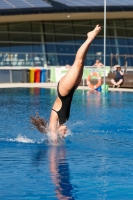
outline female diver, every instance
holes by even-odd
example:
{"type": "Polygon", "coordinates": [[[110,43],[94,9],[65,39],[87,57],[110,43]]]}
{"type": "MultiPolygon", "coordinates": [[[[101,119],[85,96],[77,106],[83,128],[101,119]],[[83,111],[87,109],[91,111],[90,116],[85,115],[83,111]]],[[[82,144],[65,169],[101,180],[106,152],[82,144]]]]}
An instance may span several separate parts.
{"type": "Polygon", "coordinates": [[[31,122],[40,132],[44,133],[48,133],[48,131],[50,132],[52,141],[56,141],[59,135],[64,136],[66,135],[67,129],[64,123],[68,120],[70,112],[71,103],[74,92],[79,85],[81,81],[83,73],[84,63],[86,56],[88,50],[92,42],[99,32],[100,32],[101,28],[98,24],[96,26],[93,31],[87,33],[87,38],[86,40],[77,51],[75,60],[73,64],[70,68],[66,75],[62,77],[57,86],[57,89],[58,95],[55,101],[52,109],[48,126],[46,121],[37,115],[36,118],[32,116],[31,117],[31,122]]]}

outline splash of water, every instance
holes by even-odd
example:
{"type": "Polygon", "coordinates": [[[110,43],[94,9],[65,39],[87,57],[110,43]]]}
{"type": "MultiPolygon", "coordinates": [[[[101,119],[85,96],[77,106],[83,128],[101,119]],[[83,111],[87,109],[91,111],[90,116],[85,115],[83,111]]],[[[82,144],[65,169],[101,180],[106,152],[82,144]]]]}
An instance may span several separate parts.
{"type": "Polygon", "coordinates": [[[27,136],[18,135],[17,138],[14,139],[14,141],[25,143],[35,143],[35,141],[26,137],[27,136]]]}

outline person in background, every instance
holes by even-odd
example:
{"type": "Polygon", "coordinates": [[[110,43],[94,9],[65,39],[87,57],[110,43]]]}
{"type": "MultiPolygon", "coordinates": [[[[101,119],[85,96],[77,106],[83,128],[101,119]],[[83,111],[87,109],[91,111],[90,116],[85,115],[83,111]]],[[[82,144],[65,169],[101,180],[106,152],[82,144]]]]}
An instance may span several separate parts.
{"type": "Polygon", "coordinates": [[[68,64],[66,64],[66,69],[70,69],[71,66],[68,64]]]}
{"type": "Polygon", "coordinates": [[[98,60],[96,60],[95,64],[92,66],[100,67],[105,66],[98,60]]]}
{"type": "Polygon", "coordinates": [[[57,142],[59,136],[65,137],[65,136],[67,132],[67,128],[65,124],[65,122],[69,119],[70,113],[71,104],[74,92],[79,85],[81,81],[83,73],[85,58],[90,46],[92,42],[98,34],[100,32],[101,28],[99,25],[95,25],[97,26],[91,31],[87,33],[87,38],[83,44],[81,45],[76,54],[75,60],[73,64],[68,71],[64,77],[62,77],[57,86],[57,94],[58,94],[51,110],[50,121],[49,119],[48,127],[46,121],[38,116],[36,117],[31,116],[31,123],[42,133],[50,133],[50,137],[52,141],[53,142],[57,142]]]}
{"type": "Polygon", "coordinates": [[[111,79],[111,83],[113,84],[113,88],[117,87],[118,89],[120,87],[124,80],[124,74],[122,70],[121,71],[121,66],[120,65],[116,65],[115,64],[114,69],[116,72],[116,77],[113,79],[111,79]]]}

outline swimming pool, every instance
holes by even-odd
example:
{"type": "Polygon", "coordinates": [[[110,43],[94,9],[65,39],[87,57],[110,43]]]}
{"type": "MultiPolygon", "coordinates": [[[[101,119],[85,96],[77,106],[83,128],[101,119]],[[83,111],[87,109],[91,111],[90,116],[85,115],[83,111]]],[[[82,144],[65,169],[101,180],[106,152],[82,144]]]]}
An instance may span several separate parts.
{"type": "Polygon", "coordinates": [[[31,128],[29,121],[29,116],[38,112],[42,117],[45,116],[48,120],[50,111],[56,96],[56,90],[52,89],[28,88],[0,89],[0,149],[1,153],[0,158],[0,199],[3,200],[46,200],[44,199],[52,200],[61,199],[66,200],[70,199],[74,200],[108,200],[117,199],[128,200],[133,199],[133,122],[133,94],[129,92],[109,92],[105,94],[98,92],[77,90],[74,96],[71,109],[71,116],[67,124],[71,133],[67,137],[62,145],[56,146],[49,145],[46,136],[39,133],[31,128]]]}

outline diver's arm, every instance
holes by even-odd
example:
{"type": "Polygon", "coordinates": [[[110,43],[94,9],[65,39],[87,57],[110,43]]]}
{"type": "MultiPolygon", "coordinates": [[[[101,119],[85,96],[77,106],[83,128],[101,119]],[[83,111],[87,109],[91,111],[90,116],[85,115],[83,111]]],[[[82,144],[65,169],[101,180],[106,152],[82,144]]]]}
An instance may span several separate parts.
{"type": "Polygon", "coordinates": [[[51,114],[49,124],[49,129],[51,137],[51,139],[56,140],[58,135],[57,128],[58,123],[58,119],[57,114],[53,111],[51,111],[51,114]]]}

